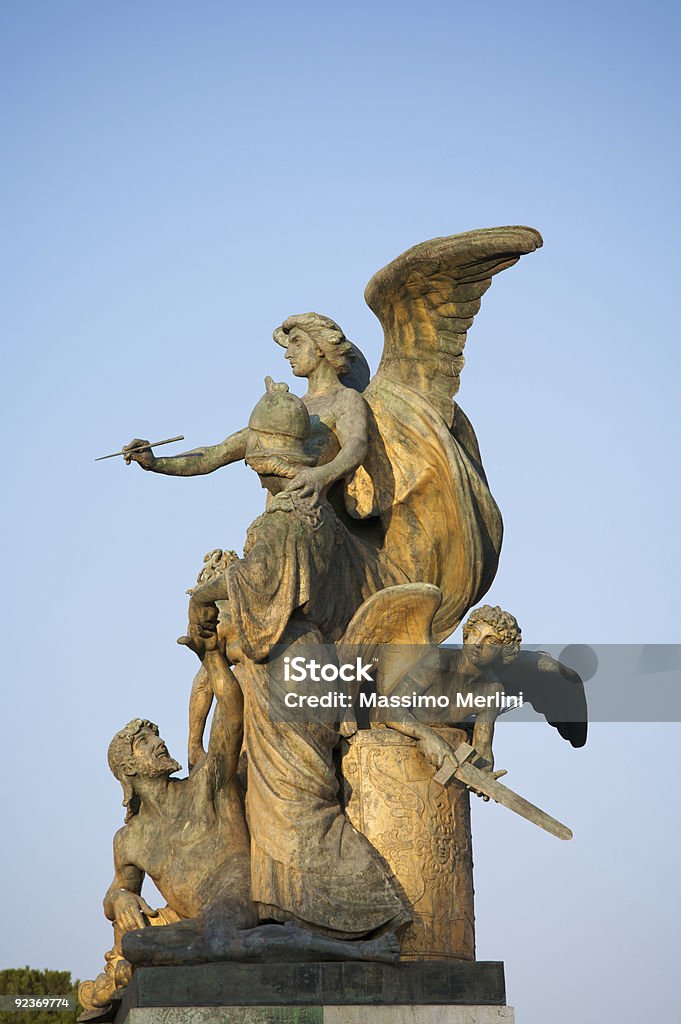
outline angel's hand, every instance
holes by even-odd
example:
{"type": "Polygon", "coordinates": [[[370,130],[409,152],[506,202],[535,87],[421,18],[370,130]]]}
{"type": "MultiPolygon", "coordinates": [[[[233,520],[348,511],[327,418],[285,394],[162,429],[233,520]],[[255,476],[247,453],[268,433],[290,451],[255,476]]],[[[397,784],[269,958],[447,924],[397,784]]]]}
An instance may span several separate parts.
{"type": "Polygon", "coordinates": [[[443,763],[446,755],[455,761],[454,752],[450,745],[435,733],[429,733],[421,738],[418,743],[419,749],[427,761],[438,771],[443,763]]]}
{"type": "Polygon", "coordinates": [[[291,493],[297,498],[302,499],[311,500],[316,504],[319,500],[322,491],[327,484],[326,474],[323,467],[315,467],[301,470],[286,488],[286,492],[291,493]]]}
{"type": "Polygon", "coordinates": [[[148,441],[136,438],[122,448],[125,463],[128,465],[133,461],[138,463],[143,469],[148,470],[153,468],[156,460],[148,441]],[[137,452],[133,449],[142,449],[137,452]]]}
{"type": "Polygon", "coordinates": [[[491,773],[494,771],[494,756],[490,745],[482,748],[478,748],[478,753],[482,762],[477,765],[480,769],[480,770],[491,773]]]}
{"type": "MultiPolygon", "coordinates": [[[[494,779],[497,780],[507,774],[507,770],[503,769],[497,771],[493,771],[491,766],[487,769],[483,768],[482,770],[486,770],[489,771],[494,779]]],[[[482,798],[486,802],[488,802],[490,798],[488,795],[480,793],[481,792],[474,791],[478,797],[482,798]]]]}

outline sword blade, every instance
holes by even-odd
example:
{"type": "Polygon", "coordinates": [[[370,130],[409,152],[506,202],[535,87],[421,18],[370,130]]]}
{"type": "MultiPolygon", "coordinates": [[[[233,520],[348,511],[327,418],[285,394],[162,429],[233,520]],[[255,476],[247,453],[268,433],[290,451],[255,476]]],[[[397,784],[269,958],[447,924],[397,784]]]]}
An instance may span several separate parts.
{"type": "Polygon", "coordinates": [[[573,833],[569,828],[540,809],[495,779],[491,773],[482,771],[469,763],[465,763],[456,768],[454,776],[470,788],[490,798],[506,807],[560,839],[567,840],[573,838],[573,833]]]}

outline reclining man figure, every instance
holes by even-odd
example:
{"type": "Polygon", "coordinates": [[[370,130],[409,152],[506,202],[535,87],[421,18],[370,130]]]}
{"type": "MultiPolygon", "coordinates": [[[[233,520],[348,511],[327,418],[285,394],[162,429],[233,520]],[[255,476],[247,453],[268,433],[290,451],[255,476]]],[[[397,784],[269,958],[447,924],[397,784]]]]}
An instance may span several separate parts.
{"type": "Polygon", "coordinates": [[[136,718],[114,736],[108,754],[110,768],[123,787],[126,822],[114,837],[115,876],[104,899],[105,915],[114,923],[114,947],[107,955],[106,972],[81,987],[81,1003],[90,1011],[105,1007],[130,978],[130,963],[164,964],[221,961],[377,960],[391,963],[399,958],[399,945],[391,934],[373,940],[349,942],[314,934],[290,924],[257,925],[258,915],[251,899],[249,838],[236,774],[242,739],[242,695],[217,640],[217,608],[203,608],[189,628],[189,636],[180,639],[204,661],[218,705],[206,754],[187,779],[172,778],[181,766],[171,757],[153,722],[136,718]],[[169,905],[154,911],[140,895],[145,874],[149,875],[169,905]]]}
{"type": "Polygon", "coordinates": [[[104,899],[104,913],[114,926],[114,946],[106,955],[107,967],[94,982],[84,982],[78,998],[88,1011],[105,1006],[130,977],[130,967],[122,948],[124,934],[153,925],[180,927],[180,933],[164,933],[169,960],[192,962],[209,959],[220,950],[220,921],[226,921],[231,929],[248,928],[258,922],[250,896],[249,841],[235,770],[242,743],[242,697],[235,680],[232,684],[214,688],[220,711],[215,717],[207,753],[188,779],[171,778],[182,767],[170,755],[155,723],[136,718],[114,735],[108,750],[109,768],[122,785],[126,812],[125,823],[113,839],[115,875],[104,899]],[[150,876],[169,904],[160,910],[152,910],[140,894],[145,874],[150,876]]]}

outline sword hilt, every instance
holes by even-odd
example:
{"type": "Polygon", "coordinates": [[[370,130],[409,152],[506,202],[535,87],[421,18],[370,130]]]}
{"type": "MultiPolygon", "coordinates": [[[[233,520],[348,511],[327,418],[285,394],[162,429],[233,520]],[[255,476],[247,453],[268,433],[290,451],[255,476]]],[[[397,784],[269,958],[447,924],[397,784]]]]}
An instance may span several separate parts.
{"type": "Polygon", "coordinates": [[[448,785],[454,777],[457,770],[461,765],[472,758],[478,752],[470,744],[463,742],[453,751],[451,755],[446,755],[440,768],[434,776],[435,780],[444,786],[448,785]]]}

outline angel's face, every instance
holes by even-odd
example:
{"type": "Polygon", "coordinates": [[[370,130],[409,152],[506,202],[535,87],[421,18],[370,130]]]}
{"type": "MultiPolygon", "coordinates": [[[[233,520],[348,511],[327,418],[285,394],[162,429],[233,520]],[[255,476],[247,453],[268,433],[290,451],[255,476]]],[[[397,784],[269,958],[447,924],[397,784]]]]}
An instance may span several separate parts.
{"type": "Polygon", "coordinates": [[[478,668],[486,668],[494,664],[503,655],[503,642],[490,623],[480,622],[469,627],[464,644],[465,653],[469,660],[478,668]]]}
{"type": "Polygon", "coordinates": [[[289,336],[285,357],[290,364],[294,376],[307,377],[315,370],[323,356],[316,345],[309,336],[302,331],[294,329],[289,336]]]}

